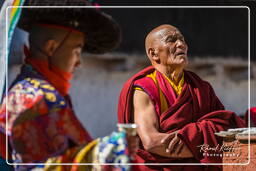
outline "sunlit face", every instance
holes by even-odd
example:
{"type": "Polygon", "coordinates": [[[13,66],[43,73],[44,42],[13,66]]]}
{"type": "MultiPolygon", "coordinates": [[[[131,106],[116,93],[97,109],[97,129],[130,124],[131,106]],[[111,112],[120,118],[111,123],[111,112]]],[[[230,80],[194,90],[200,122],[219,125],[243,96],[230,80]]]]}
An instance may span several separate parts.
{"type": "Polygon", "coordinates": [[[166,28],[157,32],[157,39],[159,39],[155,41],[155,49],[159,57],[159,61],[161,65],[170,66],[181,66],[185,67],[188,63],[187,54],[188,47],[185,41],[183,36],[178,29],[174,28],[166,28]]]}
{"type": "Polygon", "coordinates": [[[73,73],[77,67],[81,64],[81,59],[82,49],[84,45],[84,34],[79,32],[72,32],[63,44],[59,44],[60,46],[53,55],[52,58],[52,64],[65,71],[71,73],[73,73]]]}

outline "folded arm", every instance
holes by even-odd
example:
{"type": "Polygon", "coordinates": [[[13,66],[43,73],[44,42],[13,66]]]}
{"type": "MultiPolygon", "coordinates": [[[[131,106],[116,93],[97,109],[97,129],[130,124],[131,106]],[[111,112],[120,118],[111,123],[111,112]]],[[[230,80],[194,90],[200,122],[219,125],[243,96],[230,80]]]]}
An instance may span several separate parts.
{"type": "Polygon", "coordinates": [[[180,138],[177,135],[178,131],[169,134],[165,133],[159,133],[159,124],[156,112],[153,103],[149,97],[145,92],[139,90],[135,90],[133,99],[134,115],[134,120],[137,125],[138,123],[138,134],[140,138],[145,149],[150,152],[158,155],[166,157],[179,158],[185,158],[194,157],[190,151],[180,138]]]}

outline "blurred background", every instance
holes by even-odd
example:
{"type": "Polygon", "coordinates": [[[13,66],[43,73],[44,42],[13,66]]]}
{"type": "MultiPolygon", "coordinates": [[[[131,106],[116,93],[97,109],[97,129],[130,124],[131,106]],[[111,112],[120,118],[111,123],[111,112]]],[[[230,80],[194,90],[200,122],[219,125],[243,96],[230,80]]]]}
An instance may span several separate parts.
{"type": "MultiPolygon", "coordinates": [[[[255,53],[251,54],[251,61],[248,60],[248,19],[249,9],[245,7],[227,8],[190,8],[178,7],[164,8],[132,8],[103,8],[101,9],[115,18],[122,28],[122,43],[117,49],[110,53],[102,55],[83,54],[83,63],[75,75],[72,84],[71,95],[76,113],[81,121],[94,138],[107,135],[112,131],[116,130],[117,116],[117,105],[120,91],[125,81],[137,72],[150,64],[145,54],[144,44],[144,40],[147,34],[154,28],[162,24],[170,24],[176,26],[182,32],[189,47],[188,57],[190,62],[187,69],[195,72],[203,78],[211,83],[217,95],[223,103],[227,110],[231,110],[242,116],[246,111],[248,107],[248,89],[249,85],[248,78],[249,63],[250,61],[250,68],[251,106],[256,106],[256,98],[255,94],[256,80],[256,72],[255,53]]],[[[20,29],[16,29],[13,40],[8,72],[8,82],[10,84],[17,74],[23,61],[23,44],[27,44],[27,38],[28,34],[20,29]]],[[[107,2],[99,1],[99,5],[106,5],[107,2]]],[[[93,20],[84,22],[93,22],[93,20]]],[[[250,48],[255,50],[254,46],[250,48]]],[[[130,5],[128,4],[119,4],[122,5],[130,5]]],[[[254,32],[251,36],[255,36],[254,32]]]]}

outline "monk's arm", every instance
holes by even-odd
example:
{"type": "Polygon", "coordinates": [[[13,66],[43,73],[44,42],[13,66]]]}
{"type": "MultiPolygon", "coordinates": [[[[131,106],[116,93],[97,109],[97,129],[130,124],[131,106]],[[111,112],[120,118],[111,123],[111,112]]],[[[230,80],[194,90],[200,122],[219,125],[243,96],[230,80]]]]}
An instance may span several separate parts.
{"type": "MultiPolygon", "coordinates": [[[[135,90],[134,97],[133,96],[134,117],[135,123],[138,124],[138,134],[140,138],[145,149],[146,150],[150,152],[161,156],[168,157],[182,158],[193,157],[191,152],[188,150],[184,150],[182,149],[179,154],[173,153],[166,151],[169,145],[169,143],[168,139],[170,139],[174,138],[176,134],[175,133],[171,134],[163,133],[158,132],[159,128],[158,120],[153,103],[149,97],[145,92],[137,90],[135,90]],[[167,142],[167,145],[166,143],[162,142],[167,142]]],[[[183,148],[187,148],[186,146],[183,148]]]]}

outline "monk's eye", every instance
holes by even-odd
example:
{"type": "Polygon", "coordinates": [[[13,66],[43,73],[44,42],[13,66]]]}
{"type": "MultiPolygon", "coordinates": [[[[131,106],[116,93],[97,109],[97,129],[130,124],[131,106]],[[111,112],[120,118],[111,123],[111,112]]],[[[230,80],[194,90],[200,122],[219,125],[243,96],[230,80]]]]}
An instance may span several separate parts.
{"type": "Polygon", "coordinates": [[[167,44],[169,42],[175,42],[176,40],[176,36],[168,36],[166,40],[167,44]]]}

